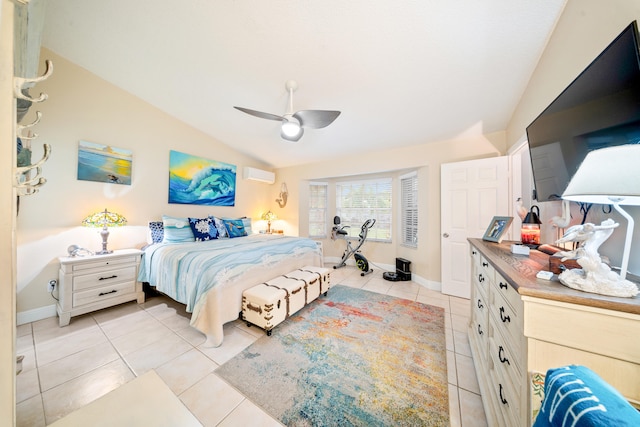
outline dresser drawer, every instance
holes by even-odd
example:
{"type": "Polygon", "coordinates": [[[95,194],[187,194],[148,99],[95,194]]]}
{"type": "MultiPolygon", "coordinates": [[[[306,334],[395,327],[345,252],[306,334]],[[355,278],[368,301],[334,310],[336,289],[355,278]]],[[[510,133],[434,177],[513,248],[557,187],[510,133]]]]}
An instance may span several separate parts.
{"type": "Polygon", "coordinates": [[[520,359],[520,354],[512,348],[502,338],[499,334],[495,335],[490,335],[489,340],[489,352],[496,370],[502,371],[504,377],[509,380],[514,388],[519,390],[522,385],[522,371],[521,367],[522,363],[520,359]]]}
{"type": "Polygon", "coordinates": [[[521,298],[516,289],[509,284],[498,272],[495,272],[494,280],[496,293],[500,294],[507,303],[517,312],[522,313],[522,303],[521,298]]]}
{"type": "Polygon", "coordinates": [[[507,303],[502,293],[496,291],[499,285],[496,283],[492,288],[492,302],[490,306],[490,313],[496,326],[502,335],[508,342],[510,347],[517,349],[518,352],[522,351],[524,346],[523,325],[523,309],[515,310],[511,305],[507,303]]]}
{"type": "Polygon", "coordinates": [[[115,283],[111,285],[94,288],[72,293],[73,307],[75,308],[79,306],[91,304],[128,294],[135,294],[136,290],[136,286],[135,281],[131,281],[127,282],[115,283]]]}
{"type": "Polygon", "coordinates": [[[489,282],[493,282],[495,279],[495,269],[482,254],[480,254],[479,265],[479,269],[480,269],[479,273],[489,282]]]}
{"type": "Polygon", "coordinates": [[[519,421],[521,418],[521,403],[520,394],[505,377],[503,372],[498,368],[492,371],[492,383],[494,396],[494,400],[500,409],[499,414],[502,421],[501,425],[509,427],[515,427],[523,425],[519,421]]]}
{"type": "Polygon", "coordinates": [[[100,271],[93,273],[74,276],[72,280],[72,288],[74,294],[85,289],[97,287],[101,287],[115,283],[119,283],[125,281],[135,281],[137,268],[136,265],[126,267],[100,271]]]}

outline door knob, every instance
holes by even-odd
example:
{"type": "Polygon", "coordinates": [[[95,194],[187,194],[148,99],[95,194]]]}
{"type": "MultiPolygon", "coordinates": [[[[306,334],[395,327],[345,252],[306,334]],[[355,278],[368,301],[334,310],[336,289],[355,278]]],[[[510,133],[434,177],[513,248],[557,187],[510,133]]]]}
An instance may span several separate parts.
{"type": "Polygon", "coordinates": [[[449,234],[445,232],[445,234],[444,232],[442,236],[445,238],[448,238],[449,236],[449,234]]]}

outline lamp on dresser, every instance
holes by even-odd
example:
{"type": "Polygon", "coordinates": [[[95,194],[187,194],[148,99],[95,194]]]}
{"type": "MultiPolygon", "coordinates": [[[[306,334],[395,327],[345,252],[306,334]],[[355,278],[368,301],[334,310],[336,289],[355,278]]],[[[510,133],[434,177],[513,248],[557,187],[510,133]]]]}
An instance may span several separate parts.
{"type": "Polygon", "coordinates": [[[267,228],[266,233],[269,234],[271,233],[271,222],[277,219],[277,217],[274,213],[269,210],[270,211],[268,211],[262,215],[262,219],[267,221],[267,228]]]}
{"type": "Polygon", "coordinates": [[[601,149],[589,152],[570,182],[562,196],[566,200],[588,203],[611,205],[628,221],[622,260],[619,275],[614,272],[605,264],[601,262],[597,251],[600,246],[613,232],[619,225],[611,219],[604,220],[600,225],[584,224],[570,227],[559,242],[573,241],[580,242],[579,248],[571,253],[578,257],[578,263],[583,267],[582,271],[567,270],[559,276],[561,282],[570,287],[596,293],[613,296],[633,297],[638,294],[637,285],[626,280],[634,223],[634,219],[620,205],[629,205],[640,206],[640,168],[637,163],[640,158],[640,145],[636,144],[625,145],[601,149]]]}
{"type": "Polygon", "coordinates": [[[104,211],[97,212],[90,215],[83,219],[82,225],[88,227],[103,227],[100,233],[102,238],[102,250],[95,253],[97,255],[101,255],[113,253],[113,251],[107,249],[107,242],[109,234],[108,227],[112,227],[123,226],[127,224],[126,218],[119,214],[114,212],[109,212],[105,207],[104,211]]]}

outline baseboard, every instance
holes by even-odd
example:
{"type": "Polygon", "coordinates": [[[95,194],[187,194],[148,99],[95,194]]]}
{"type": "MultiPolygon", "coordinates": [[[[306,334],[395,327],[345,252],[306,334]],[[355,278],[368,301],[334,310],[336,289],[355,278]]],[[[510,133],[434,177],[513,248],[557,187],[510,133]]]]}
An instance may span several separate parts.
{"type": "Polygon", "coordinates": [[[56,308],[56,304],[47,306],[41,307],[34,309],[16,313],[16,321],[17,325],[25,324],[51,317],[55,317],[57,315],[56,308]]]}
{"type": "MultiPolygon", "coordinates": [[[[428,280],[412,272],[411,277],[413,281],[422,286],[430,290],[441,292],[442,288],[441,282],[431,281],[433,280],[428,280]]],[[[369,260],[370,267],[374,269],[378,269],[382,272],[384,271],[388,271],[392,272],[396,270],[395,264],[387,264],[373,263],[369,260]]],[[[334,257],[325,257],[324,260],[325,263],[334,264],[338,264],[342,258],[334,257]]],[[[355,266],[355,262],[353,258],[351,258],[345,263],[349,266],[355,266]]]]}

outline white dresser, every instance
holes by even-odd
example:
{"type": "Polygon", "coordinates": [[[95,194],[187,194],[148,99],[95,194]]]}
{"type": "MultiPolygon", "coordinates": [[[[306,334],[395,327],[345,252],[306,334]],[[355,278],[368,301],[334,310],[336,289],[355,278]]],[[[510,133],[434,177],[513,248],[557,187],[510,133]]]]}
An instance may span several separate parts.
{"type": "Polygon", "coordinates": [[[59,284],[57,310],[60,326],[68,325],[71,317],[130,301],[135,300],[139,303],[143,303],[145,298],[141,283],[137,282],[138,272],[142,251],[135,249],[115,250],[112,254],[78,257],[60,257],[59,284]]]}
{"type": "Polygon", "coordinates": [[[498,244],[470,238],[471,247],[471,311],[469,329],[469,339],[488,424],[492,426],[527,426],[531,424],[529,372],[536,371],[545,373],[547,369],[569,364],[585,365],[592,369],[633,403],[640,402],[640,306],[640,298],[615,298],[586,293],[565,287],[557,281],[546,281],[535,277],[539,270],[548,268],[548,255],[532,250],[530,256],[512,255],[509,243],[498,244]]]}

